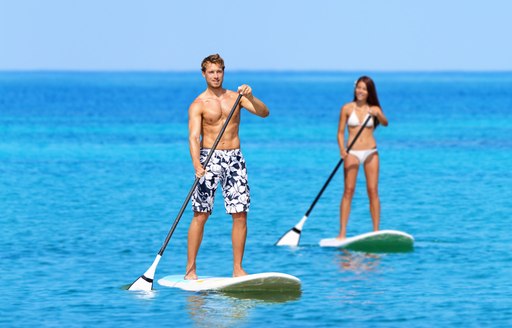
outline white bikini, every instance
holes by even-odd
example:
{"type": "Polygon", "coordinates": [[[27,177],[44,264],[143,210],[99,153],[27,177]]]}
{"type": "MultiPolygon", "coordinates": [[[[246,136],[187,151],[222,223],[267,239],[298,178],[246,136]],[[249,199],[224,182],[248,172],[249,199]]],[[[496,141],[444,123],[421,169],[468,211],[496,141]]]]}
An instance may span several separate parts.
{"type": "MultiPolygon", "coordinates": [[[[364,164],[367,158],[372,154],[377,152],[377,147],[365,150],[350,150],[348,153],[354,156],[358,159],[360,164],[364,164]]],[[[350,127],[355,127],[363,125],[359,120],[355,112],[355,106],[346,124],[350,127]]],[[[368,128],[372,128],[374,125],[374,120],[371,116],[365,127],[368,128]]],[[[363,121],[364,123],[370,114],[367,113],[363,121]]]]}

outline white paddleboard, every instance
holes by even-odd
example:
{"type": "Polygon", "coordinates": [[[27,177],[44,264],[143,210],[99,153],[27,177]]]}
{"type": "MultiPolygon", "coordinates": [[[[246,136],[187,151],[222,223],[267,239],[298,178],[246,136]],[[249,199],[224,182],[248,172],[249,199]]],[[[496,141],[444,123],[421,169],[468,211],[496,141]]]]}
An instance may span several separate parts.
{"type": "Polygon", "coordinates": [[[206,277],[195,280],[184,280],[184,275],[172,275],[166,276],[158,280],[159,284],[166,287],[177,288],[188,291],[192,291],[196,292],[201,291],[243,292],[251,292],[270,291],[274,292],[283,291],[299,291],[301,286],[301,281],[297,277],[287,274],[275,272],[266,272],[237,277],[206,277]]]}
{"type": "Polygon", "coordinates": [[[414,239],[412,236],[404,232],[393,230],[380,230],[382,231],[371,232],[344,239],[331,238],[323,239],[318,243],[322,247],[327,247],[344,248],[357,251],[370,252],[404,252],[413,250],[414,239]]]}

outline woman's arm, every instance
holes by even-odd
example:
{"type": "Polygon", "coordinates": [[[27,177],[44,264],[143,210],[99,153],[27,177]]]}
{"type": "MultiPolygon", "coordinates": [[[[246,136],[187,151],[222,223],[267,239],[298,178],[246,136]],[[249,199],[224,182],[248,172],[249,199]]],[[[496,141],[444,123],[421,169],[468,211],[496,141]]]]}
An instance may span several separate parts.
{"type": "Polygon", "coordinates": [[[340,156],[344,159],[347,154],[347,152],[345,148],[345,144],[344,139],[345,129],[347,121],[347,105],[343,105],[340,111],[340,115],[339,122],[337,140],[338,138],[338,143],[340,151],[340,156]]]}

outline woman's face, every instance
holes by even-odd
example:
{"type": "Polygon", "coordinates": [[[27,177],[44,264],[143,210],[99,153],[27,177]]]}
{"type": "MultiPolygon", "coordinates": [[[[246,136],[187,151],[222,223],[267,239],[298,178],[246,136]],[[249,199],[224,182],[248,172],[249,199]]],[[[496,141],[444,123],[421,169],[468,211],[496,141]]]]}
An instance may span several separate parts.
{"type": "Polygon", "coordinates": [[[356,99],[359,101],[366,101],[368,97],[368,92],[366,84],[362,81],[359,81],[356,86],[355,93],[356,99]]]}

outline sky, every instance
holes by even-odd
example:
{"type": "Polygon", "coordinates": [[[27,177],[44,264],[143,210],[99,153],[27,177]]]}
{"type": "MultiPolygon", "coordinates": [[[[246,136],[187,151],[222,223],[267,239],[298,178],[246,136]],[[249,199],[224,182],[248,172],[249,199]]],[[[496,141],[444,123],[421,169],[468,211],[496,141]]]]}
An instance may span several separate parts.
{"type": "Polygon", "coordinates": [[[226,60],[226,69],[284,71],[294,70],[444,71],[512,71],[512,1],[508,0],[258,0],[245,1],[225,0],[212,1],[176,0],[0,0],[0,70],[101,70],[190,71],[199,70],[201,60],[208,55],[218,53],[226,60]]]}

